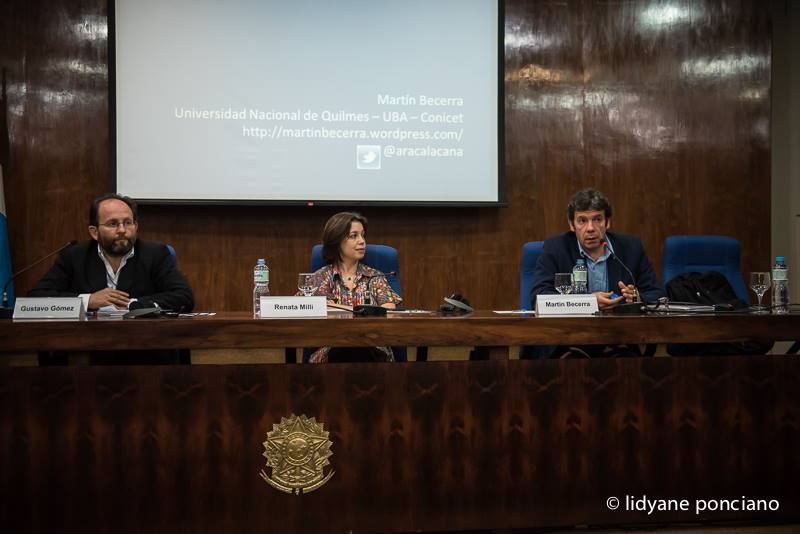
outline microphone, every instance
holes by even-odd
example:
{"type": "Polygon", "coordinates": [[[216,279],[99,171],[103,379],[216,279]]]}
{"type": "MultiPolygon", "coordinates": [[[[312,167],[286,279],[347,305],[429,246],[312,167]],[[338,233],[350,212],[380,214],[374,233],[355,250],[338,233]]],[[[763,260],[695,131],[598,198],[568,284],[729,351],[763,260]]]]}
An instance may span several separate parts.
{"type": "MultiPolygon", "coordinates": [[[[627,266],[614,252],[610,247],[609,251],[612,257],[621,265],[630,276],[632,280],[634,287],[637,287],[636,279],[631,270],[627,266]]],[[[603,240],[601,245],[607,248],[609,244],[607,240],[603,240]]],[[[637,292],[638,295],[638,289],[637,292]]]]}
{"type": "Polygon", "coordinates": [[[5,281],[3,288],[2,305],[0,308],[0,318],[10,318],[14,312],[9,306],[9,302],[7,290],[10,283],[20,275],[26,272],[35,266],[41,263],[47,259],[59,253],[70,246],[77,244],[78,240],[71,240],[49,253],[15,273],[5,281]]]}
{"type": "Polygon", "coordinates": [[[468,300],[460,294],[454,293],[449,297],[445,297],[444,300],[446,304],[440,306],[440,312],[446,315],[457,313],[470,313],[475,311],[468,300]]]}
{"type": "MultiPolygon", "coordinates": [[[[641,313],[645,311],[645,308],[642,302],[634,302],[630,303],[621,303],[612,308],[612,313],[625,314],[630,314],[641,313]]],[[[636,292],[636,297],[640,299],[637,285],[636,279],[632,272],[624,262],[615,254],[613,250],[609,247],[608,249],[611,255],[625,270],[630,276],[636,292]]],[[[606,248],[609,244],[607,239],[604,239],[601,244],[606,248]]]]}
{"type": "Polygon", "coordinates": [[[362,275],[368,279],[367,286],[367,296],[369,299],[370,304],[365,304],[355,305],[353,308],[353,314],[356,316],[363,316],[382,317],[387,315],[387,309],[381,306],[371,304],[373,300],[372,294],[373,296],[371,285],[374,278],[387,278],[388,282],[388,276],[395,276],[398,274],[394,271],[386,273],[380,272],[370,275],[362,275]]]}

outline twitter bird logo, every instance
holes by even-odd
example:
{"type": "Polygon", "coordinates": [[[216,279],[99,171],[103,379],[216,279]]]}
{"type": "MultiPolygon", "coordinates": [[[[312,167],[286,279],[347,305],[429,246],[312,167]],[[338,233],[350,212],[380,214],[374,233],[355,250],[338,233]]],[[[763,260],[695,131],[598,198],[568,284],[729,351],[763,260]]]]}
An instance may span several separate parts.
{"type": "Polygon", "coordinates": [[[357,169],[372,170],[381,169],[381,159],[382,147],[379,145],[357,145],[356,150],[356,163],[357,169]]]}

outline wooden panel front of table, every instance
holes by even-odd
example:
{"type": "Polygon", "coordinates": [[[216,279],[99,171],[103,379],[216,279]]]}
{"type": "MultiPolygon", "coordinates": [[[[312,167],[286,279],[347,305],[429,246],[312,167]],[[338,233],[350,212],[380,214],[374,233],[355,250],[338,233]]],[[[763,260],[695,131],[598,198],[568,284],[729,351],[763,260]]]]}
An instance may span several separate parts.
{"type": "MultiPolygon", "coordinates": [[[[800,521],[800,359],[789,356],[703,358],[639,358],[545,361],[415,362],[392,364],[150,366],[28,368],[0,367],[0,522],[10,531],[373,532],[714,521],[800,521]],[[292,413],[322,421],[332,442],[331,481],[309,494],[291,495],[277,491],[260,478],[266,434],[292,413]],[[779,501],[778,511],[695,512],[694,499],[744,498],[779,501]],[[625,496],[690,500],[690,511],[648,513],[625,509],[625,496]],[[621,509],[608,509],[609,497],[621,499],[621,509]]],[[[536,343],[727,341],[749,338],[790,339],[798,334],[798,316],[666,317],[622,317],[551,319],[508,317],[481,312],[464,318],[412,317],[255,321],[242,314],[222,314],[212,318],[57,323],[0,323],[2,351],[183,347],[229,349],[276,346],[407,344],[500,346],[536,343]]]]}

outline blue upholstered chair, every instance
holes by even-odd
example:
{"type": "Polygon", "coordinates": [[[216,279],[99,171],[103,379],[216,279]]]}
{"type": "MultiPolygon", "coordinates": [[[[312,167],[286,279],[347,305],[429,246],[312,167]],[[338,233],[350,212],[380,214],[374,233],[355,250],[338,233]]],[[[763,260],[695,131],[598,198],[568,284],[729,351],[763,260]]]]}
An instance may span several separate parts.
{"type": "MultiPolygon", "coordinates": [[[[389,284],[396,293],[402,297],[402,292],[399,274],[399,266],[398,251],[394,247],[378,244],[367,244],[363,263],[386,274],[389,284]],[[388,274],[392,272],[396,274],[388,274]]],[[[318,244],[313,246],[311,254],[311,271],[315,271],[326,265],[322,255],[322,245],[318,244]]],[[[407,351],[406,347],[392,347],[394,355],[396,361],[407,361],[407,351]]],[[[303,360],[307,362],[310,356],[310,350],[304,349],[303,360]]]]}
{"type": "Polygon", "coordinates": [[[737,297],[748,304],[750,300],[741,270],[740,245],[737,239],[726,236],[718,236],[697,235],[693,236],[669,236],[664,243],[662,262],[662,271],[665,288],[670,280],[684,272],[698,272],[717,271],[723,273],[730,283],[737,297]]]}
{"type": "Polygon", "coordinates": [[[176,252],[174,248],[171,244],[166,244],[168,251],[173,262],[173,266],[177,268],[177,261],[176,252]]]}
{"type": "MultiPolygon", "coordinates": [[[[531,292],[533,287],[534,275],[537,262],[542,250],[543,245],[543,241],[535,241],[525,243],[522,248],[522,255],[520,263],[520,280],[519,309],[524,310],[531,310],[531,292]]],[[[522,346],[520,349],[520,358],[536,358],[540,357],[539,348],[532,346],[522,346]]]]}
{"type": "MultiPolygon", "coordinates": [[[[176,356],[178,363],[183,364],[191,364],[191,351],[188,349],[176,349],[176,356]]],[[[168,251],[173,263],[173,267],[177,268],[177,257],[175,249],[171,244],[166,244],[168,251]]]]}
{"type": "MultiPolygon", "coordinates": [[[[731,285],[737,297],[747,303],[751,302],[741,270],[740,247],[738,240],[727,236],[671,236],[666,239],[664,245],[662,264],[665,285],[674,277],[684,272],[696,272],[717,271],[723,273],[731,285]]],[[[667,353],[674,356],[687,354],[686,345],[672,343],[667,345],[667,353]]],[[[727,353],[760,354],[769,350],[772,346],[759,348],[754,347],[758,352],[749,351],[742,348],[735,352],[727,353]]],[[[703,344],[688,345],[690,354],[702,354],[703,344]]]]}
{"type": "Polygon", "coordinates": [[[535,241],[525,243],[522,248],[522,256],[520,266],[520,282],[519,309],[528,310],[531,306],[531,293],[533,286],[534,275],[537,262],[542,250],[543,241],[535,241]]]}

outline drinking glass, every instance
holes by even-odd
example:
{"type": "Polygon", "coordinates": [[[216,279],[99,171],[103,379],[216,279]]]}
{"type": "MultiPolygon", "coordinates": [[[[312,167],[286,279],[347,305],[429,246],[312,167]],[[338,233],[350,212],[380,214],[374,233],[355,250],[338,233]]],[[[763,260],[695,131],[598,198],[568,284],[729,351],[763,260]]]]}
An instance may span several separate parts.
{"type": "Polygon", "coordinates": [[[573,288],[572,281],[572,273],[556,273],[554,279],[554,285],[556,290],[561,294],[568,294],[572,293],[573,288]]]}
{"type": "Polygon", "coordinates": [[[300,273],[298,277],[298,289],[307,297],[312,296],[317,289],[314,284],[314,277],[313,273],[300,273]]]}
{"type": "Polygon", "coordinates": [[[750,277],[750,287],[756,294],[758,298],[758,306],[753,308],[756,313],[766,313],[766,308],[762,304],[762,298],[763,296],[771,286],[770,273],[768,272],[751,272],[750,277]]]}

